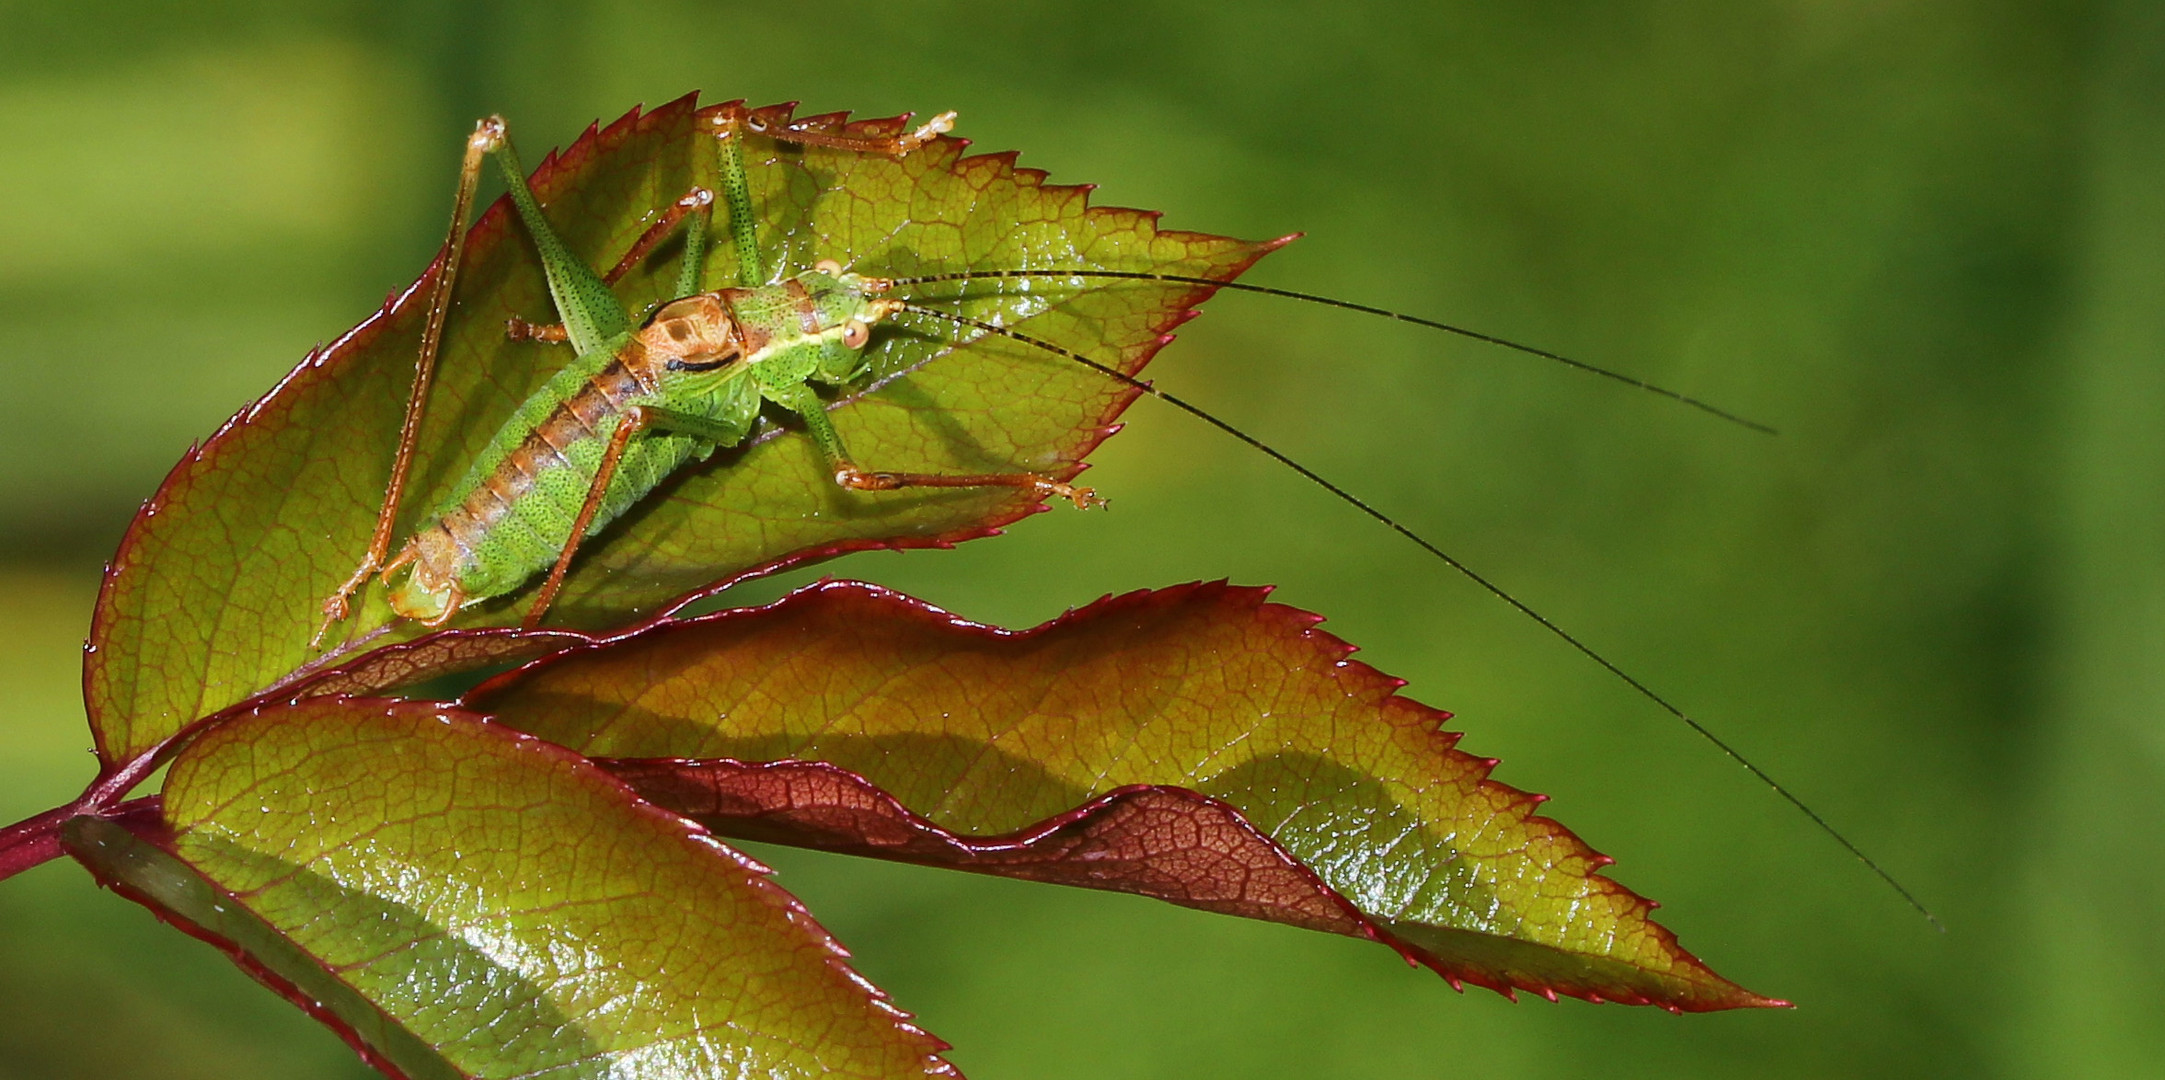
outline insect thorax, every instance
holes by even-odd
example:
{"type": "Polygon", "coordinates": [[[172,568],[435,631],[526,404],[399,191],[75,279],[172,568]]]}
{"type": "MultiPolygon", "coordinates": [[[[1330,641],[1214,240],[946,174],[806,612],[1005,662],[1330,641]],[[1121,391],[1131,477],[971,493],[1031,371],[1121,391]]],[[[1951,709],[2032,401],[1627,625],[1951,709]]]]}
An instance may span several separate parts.
{"type": "Polygon", "coordinates": [[[864,364],[861,348],[869,326],[889,312],[889,303],[869,296],[857,275],[810,270],[768,287],[723,290],[721,294],[733,312],[746,357],[760,382],[769,386],[813,380],[838,385],[856,376],[864,364]]]}

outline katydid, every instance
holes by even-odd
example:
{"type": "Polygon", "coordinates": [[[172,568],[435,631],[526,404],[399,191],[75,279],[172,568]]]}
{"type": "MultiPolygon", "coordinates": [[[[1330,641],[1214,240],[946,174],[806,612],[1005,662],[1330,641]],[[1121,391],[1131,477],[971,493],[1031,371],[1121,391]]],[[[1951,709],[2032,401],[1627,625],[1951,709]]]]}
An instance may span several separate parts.
{"type": "Polygon", "coordinates": [[[1660,395],[1764,434],[1772,429],[1691,397],[1557,354],[1444,323],[1306,293],[1174,274],[1082,269],[976,270],[902,278],[862,276],[829,259],[797,272],[764,264],[741,148],[745,134],[869,154],[904,156],[952,127],[951,111],[901,136],[864,136],[780,123],[738,104],[713,114],[721,184],[739,263],[736,287],[700,292],[713,193],[696,187],[673,204],[607,275],[598,275],[570,254],[542,214],[500,118],[483,119],[469,138],[390,480],[367,554],[324,605],[318,644],[372,576],[382,576],[396,614],[431,626],[444,625],[463,607],[516,592],[545,569],[549,572],[522,621],[529,629],[540,624],[580,546],[680,469],[751,436],[767,403],[796,416],[826,462],[832,482],[849,491],[884,491],[916,487],[1010,487],[1088,507],[1103,504],[1093,491],[1031,472],[949,475],[865,469],[852,459],[812,384],[842,388],[864,377],[873,327],[901,313],[935,319],[958,328],[1001,336],[1070,360],[1197,417],[1272,458],[1409,540],[1531,619],[1709,741],[1808,817],[1935,925],[1937,921],[1903,886],[1790,791],[1677,706],[1498,585],[1349,491],[1199,407],[1086,355],[1031,335],[892,295],[912,285],[1018,278],[1183,283],[1287,297],[1404,321],[1537,356],[1660,395]],[[540,255],[560,323],[538,326],[513,318],[510,337],[570,345],[576,356],[513,414],[450,494],[393,556],[391,547],[484,156],[496,158],[520,218],[540,255]],[[685,243],[673,298],[637,324],[609,286],[681,229],[685,243]]]}
{"type": "MultiPolygon", "coordinates": [[[[745,440],[767,401],[798,415],[825,458],[835,483],[849,490],[881,491],[912,487],[1018,487],[1087,507],[1101,503],[1092,492],[1031,473],[947,475],[865,470],[853,462],[810,383],[840,386],[862,375],[871,326],[906,305],[877,295],[888,283],[862,277],[829,260],[770,285],[756,241],[739,143],[742,132],[766,127],[746,110],[728,110],[717,117],[730,216],[740,255],[740,287],[699,293],[712,193],[694,188],[646,233],[618,267],[633,266],[681,225],[687,234],[676,298],[638,328],[604,279],[573,257],[554,234],[529,188],[501,117],[482,120],[467,144],[443,270],[434,286],[416,376],[390,484],[370,547],[358,568],[326,602],[318,639],[347,614],[352,594],[380,571],[397,614],[436,627],[464,606],[513,592],[546,567],[550,572],[523,621],[528,628],[540,624],[579,546],[685,464],[745,440]],[[570,343],[577,356],[514,413],[449,497],[388,562],[391,535],[413,454],[482,157],[497,160],[520,216],[539,251],[561,324],[538,328],[515,321],[512,336],[570,343]]],[[[903,155],[950,127],[948,113],[901,137],[878,138],[765,129],[773,137],[870,153],[903,155]]]]}

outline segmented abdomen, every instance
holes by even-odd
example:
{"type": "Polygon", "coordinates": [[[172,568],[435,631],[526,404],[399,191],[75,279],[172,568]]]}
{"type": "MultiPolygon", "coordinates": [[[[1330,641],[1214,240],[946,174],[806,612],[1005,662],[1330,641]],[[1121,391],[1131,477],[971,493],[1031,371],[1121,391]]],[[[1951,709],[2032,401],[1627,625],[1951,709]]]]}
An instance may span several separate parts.
{"type": "MultiPolygon", "coordinates": [[[[492,440],[453,494],[438,508],[422,531],[439,530],[457,552],[456,582],[466,601],[508,594],[554,563],[566,544],[606,449],[608,437],[629,405],[654,403],[648,392],[617,357],[599,353],[599,365],[584,358],[559,373],[523,405],[492,440]]],[[[712,444],[689,436],[650,431],[637,436],[628,447],[589,530],[591,536],[685,463],[712,451],[712,444]]]]}

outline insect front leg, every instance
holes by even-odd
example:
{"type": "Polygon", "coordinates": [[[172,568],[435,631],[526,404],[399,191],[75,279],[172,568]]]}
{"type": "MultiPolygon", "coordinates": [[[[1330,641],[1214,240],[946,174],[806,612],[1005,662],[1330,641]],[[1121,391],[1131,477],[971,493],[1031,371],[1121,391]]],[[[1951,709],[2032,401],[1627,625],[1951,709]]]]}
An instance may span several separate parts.
{"type": "Polygon", "coordinates": [[[889,491],[907,488],[971,488],[1004,487],[1028,490],[1040,498],[1064,498],[1080,509],[1106,505],[1106,501],[1089,488],[1076,487],[1035,473],[939,474],[864,470],[853,462],[817,394],[804,382],[761,388],[768,397],[802,417],[815,444],[819,448],[837,485],[852,491],[889,491]]]}
{"type": "Polygon", "coordinates": [[[708,118],[720,143],[721,172],[725,196],[729,207],[731,232],[739,258],[739,284],[748,287],[767,283],[767,273],[756,239],[756,223],[742,151],[743,134],[749,133],[800,145],[840,149],[900,158],[952,129],[957,114],[951,110],[939,114],[913,131],[894,136],[871,136],[823,131],[789,122],[786,113],[773,108],[749,109],[737,102],[717,110],[708,118]]]}
{"type": "Polygon", "coordinates": [[[503,145],[505,128],[501,118],[492,117],[478,122],[466,145],[459,176],[450,228],[436,263],[423,334],[391,474],[369,546],[359,566],[323,604],[324,619],[311,640],[311,647],[318,647],[332,625],[348,616],[352,596],[382,565],[390,549],[398,510],[411,469],[420,427],[467,234],[467,222],[484,155],[503,145]]]}
{"type": "Polygon", "coordinates": [[[726,137],[731,132],[746,132],[800,145],[834,148],[897,157],[910,153],[942,134],[952,131],[957,113],[951,110],[940,113],[910,132],[892,136],[861,135],[824,131],[788,121],[784,107],[748,108],[740,102],[718,108],[710,122],[726,137]]]}

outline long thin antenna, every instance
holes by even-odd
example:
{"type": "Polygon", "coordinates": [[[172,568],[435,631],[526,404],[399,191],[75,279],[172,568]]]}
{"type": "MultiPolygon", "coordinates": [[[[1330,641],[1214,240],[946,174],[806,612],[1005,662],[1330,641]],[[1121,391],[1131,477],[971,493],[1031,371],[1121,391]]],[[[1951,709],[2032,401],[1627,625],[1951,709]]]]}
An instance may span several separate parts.
{"type": "Polygon", "coordinates": [[[1018,341],[1068,359],[1192,415],[1298,473],[1342,501],[1409,540],[1485,590],[1535,622],[1704,738],[1784,799],[1852,855],[1942,933],[1946,927],[1915,896],[1880,865],[1778,781],[1697,720],[1546,617],[1442,549],[1363,500],[1276,449],[1189,402],[1126,373],[1057,344],[970,317],[905,302],[900,309],[1018,341]]]}
{"type": "Polygon", "coordinates": [[[1163,273],[1076,269],[1064,270],[999,270],[967,271],[892,279],[893,285],[902,286],[965,281],[978,278],[1022,278],[1067,277],[1190,284],[1297,300],[1414,324],[1545,359],[1669,399],[1762,434],[1777,435],[1777,429],[1701,400],[1622,373],[1576,360],[1551,351],[1450,324],[1380,308],[1319,295],[1235,281],[1163,273]]]}

